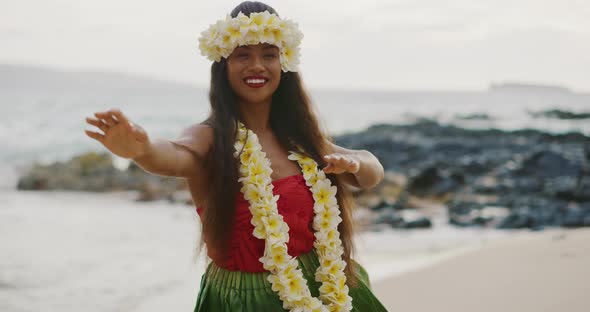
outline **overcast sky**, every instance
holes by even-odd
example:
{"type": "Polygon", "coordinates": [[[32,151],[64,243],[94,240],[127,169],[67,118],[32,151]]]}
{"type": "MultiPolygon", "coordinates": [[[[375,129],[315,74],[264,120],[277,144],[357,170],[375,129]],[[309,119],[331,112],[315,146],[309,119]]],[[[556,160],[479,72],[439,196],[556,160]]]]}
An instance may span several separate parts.
{"type": "MultiPolygon", "coordinates": [[[[483,90],[492,82],[522,82],[565,85],[577,91],[590,91],[590,0],[369,0],[359,1],[317,0],[265,1],[277,10],[282,17],[296,21],[303,32],[301,72],[308,87],[413,90],[483,90]]],[[[208,86],[210,62],[199,53],[197,39],[201,31],[231,11],[240,1],[200,0],[99,0],[0,0],[0,63],[47,65],[64,69],[114,71],[140,74],[156,78],[208,86]]]]}

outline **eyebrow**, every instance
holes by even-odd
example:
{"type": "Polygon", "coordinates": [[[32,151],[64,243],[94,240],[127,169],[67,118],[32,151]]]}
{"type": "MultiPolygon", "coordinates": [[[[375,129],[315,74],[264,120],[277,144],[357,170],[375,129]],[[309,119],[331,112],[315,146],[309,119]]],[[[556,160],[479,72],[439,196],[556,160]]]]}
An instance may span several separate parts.
{"type": "MultiPolygon", "coordinates": [[[[277,49],[279,48],[273,45],[264,45],[262,49],[264,50],[273,49],[277,49]]],[[[248,45],[243,45],[245,46],[239,46],[235,49],[248,49],[248,50],[252,48],[248,45]]]]}

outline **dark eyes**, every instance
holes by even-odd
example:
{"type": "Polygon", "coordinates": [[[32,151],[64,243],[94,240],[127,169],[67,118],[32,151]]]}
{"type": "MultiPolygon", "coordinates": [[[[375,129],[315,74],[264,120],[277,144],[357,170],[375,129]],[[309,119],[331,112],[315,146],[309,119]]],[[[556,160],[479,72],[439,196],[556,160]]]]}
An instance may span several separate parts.
{"type": "MultiPolygon", "coordinates": [[[[275,58],[278,56],[275,54],[266,54],[262,57],[269,59],[275,58]]],[[[244,53],[242,54],[238,54],[237,57],[240,58],[247,58],[248,56],[248,54],[244,53]]]]}

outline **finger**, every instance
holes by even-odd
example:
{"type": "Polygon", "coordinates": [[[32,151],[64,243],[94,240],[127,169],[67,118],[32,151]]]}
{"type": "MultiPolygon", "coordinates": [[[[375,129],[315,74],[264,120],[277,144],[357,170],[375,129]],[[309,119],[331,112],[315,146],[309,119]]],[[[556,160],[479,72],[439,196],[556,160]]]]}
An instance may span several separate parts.
{"type": "Polygon", "coordinates": [[[327,162],[331,162],[331,163],[336,161],[339,158],[336,158],[340,155],[336,153],[332,153],[332,154],[325,155],[324,158],[327,162]]]}
{"type": "Polygon", "coordinates": [[[109,116],[106,118],[102,120],[110,127],[113,127],[117,125],[117,121],[113,118],[111,117],[113,116],[109,116]]]}
{"type": "Polygon", "coordinates": [[[117,120],[113,118],[113,117],[110,113],[106,112],[104,113],[98,112],[100,113],[95,113],[95,116],[101,119],[102,119],[102,121],[110,127],[116,126],[117,124],[117,120]]]}
{"type": "Polygon", "coordinates": [[[333,169],[333,165],[330,163],[325,167],[324,166],[323,171],[326,173],[330,173],[333,169]]]}
{"type": "Polygon", "coordinates": [[[337,166],[340,167],[344,167],[346,166],[348,162],[347,158],[341,155],[335,155],[334,154],[332,163],[337,166]]]}
{"type": "Polygon", "coordinates": [[[90,137],[102,143],[104,139],[104,135],[103,135],[99,133],[87,130],[85,130],[85,133],[90,137]]]}
{"type": "Polygon", "coordinates": [[[351,172],[357,172],[360,168],[360,163],[356,160],[351,160],[348,166],[348,171],[351,172]]]}
{"type": "Polygon", "coordinates": [[[96,112],[93,114],[99,118],[105,119],[110,116],[109,115],[108,111],[103,111],[99,112],[96,112]]]}
{"type": "Polygon", "coordinates": [[[351,170],[352,166],[354,166],[354,160],[349,157],[345,155],[339,154],[335,154],[331,156],[331,157],[328,161],[331,166],[331,172],[336,173],[347,171],[351,170]]]}
{"type": "Polygon", "coordinates": [[[116,118],[119,122],[121,122],[125,124],[130,124],[130,123],[126,116],[122,113],[120,109],[112,109],[111,112],[116,118]]]}
{"type": "Polygon", "coordinates": [[[86,117],[86,122],[97,127],[101,130],[106,133],[108,129],[108,127],[102,120],[98,119],[90,118],[91,117],[86,117]]]}

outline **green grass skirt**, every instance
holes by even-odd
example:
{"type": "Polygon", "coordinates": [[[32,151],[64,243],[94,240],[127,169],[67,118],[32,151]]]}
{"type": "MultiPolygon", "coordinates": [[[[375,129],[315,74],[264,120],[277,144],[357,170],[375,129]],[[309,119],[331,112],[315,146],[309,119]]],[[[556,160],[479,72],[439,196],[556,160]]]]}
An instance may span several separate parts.
{"type": "MultiPolygon", "coordinates": [[[[271,285],[267,280],[268,272],[256,273],[249,273],[237,271],[228,271],[210,263],[203,275],[194,312],[248,312],[285,311],[282,306],[282,302],[276,293],[271,289],[271,285]]],[[[387,311],[371,291],[368,275],[364,268],[354,261],[360,279],[357,287],[350,289],[349,294],[353,299],[353,311],[364,312],[374,312],[387,311]]],[[[317,298],[319,294],[319,288],[321,284],[314,279],[315,270],[320,265],[315,251],[297,257],[301,269],[310,289],[311,294],[317,298]]]]}

